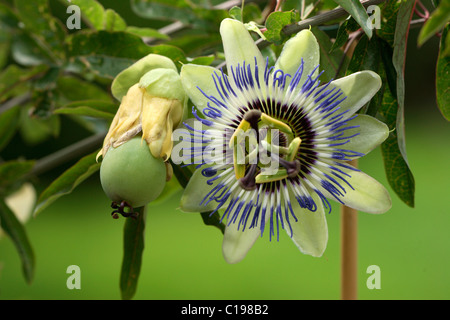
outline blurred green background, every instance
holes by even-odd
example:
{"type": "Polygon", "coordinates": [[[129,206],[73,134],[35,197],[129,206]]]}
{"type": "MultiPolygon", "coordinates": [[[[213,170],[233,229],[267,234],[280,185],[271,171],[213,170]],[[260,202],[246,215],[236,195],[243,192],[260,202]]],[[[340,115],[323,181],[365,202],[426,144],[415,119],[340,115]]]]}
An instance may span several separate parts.
{"type": "MultiPolygon", "coordinates": [[[[406,69],[406,131],[408,158],[416,183],[416,208],[410,208],[400,201],[388,185],[379,148],[360,160],[359,165],[361,169],[384,184],[391,193],[393,205],[390,211],[382,215],[359,214],[359,299],[450,299],[450,232],[450,210],[447,202],[450,192],[450,127],[437,110],[434,95],[434,76],[438,41],[434,38],[418,50],[416,43],[418,30],[411,30],[406,69]],[[381,289],[369,290],[365,284],[369,275],[365,272],[369,265],[378,265],[381,271],[381,289]]],[[[328,215],[329,239],[327,250],[322,258],[315,258],[301,254],[284,232],[278,241],[269,242],[267,234],[258,241],[243,261],[235,265],[226,264],[221,253],[222,234],[215,228],[205,226],[199,214],[186,214],[177,210],[179,193],[163,204],[150,206],[147,218],[145,248],[140,278],[134,299],[340,299],[340,221],[339,206],[335,203],[332,213],[328,215]]],[[[0,299],[120,299],[119,282],[122,253],[123,218],[115,220],[110,217],[110,202],[101,190],[98,175],[94,175],[71,194],[58,200],[37,217],[25,225],[36,256],[36,271],[33,283],[27,286],[22,275],[20,260],[12,243],[7,237],[0,238],[0,299]],[[67,269],[71,265],[78,265],[81,270],[81,290],[70,290],[66,287],[67,269]]],[[[102,1],[106,7],[114,8],[113,1],[102,1]]],[[[37,187],[42,189],[49,182],[43,179],[37,187]]]]}

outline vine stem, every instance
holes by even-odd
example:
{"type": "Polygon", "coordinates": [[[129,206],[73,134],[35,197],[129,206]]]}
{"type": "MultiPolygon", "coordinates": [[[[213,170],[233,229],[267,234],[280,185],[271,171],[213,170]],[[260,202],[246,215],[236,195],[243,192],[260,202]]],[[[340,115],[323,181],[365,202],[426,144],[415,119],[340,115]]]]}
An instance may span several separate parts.
{"type": "MultiPolygon", "coordinates": [[[[358,297],[357,292],[357,281],[358,265],[357,261],[358,253],[358,243],[357,239],[358,233],[358,221],[357,210],[341,204],[341,300],[357,300],[358,297]]],[[[353,160],[349,163],[356,168],[358,165],[357,160],[353,160]]]]}

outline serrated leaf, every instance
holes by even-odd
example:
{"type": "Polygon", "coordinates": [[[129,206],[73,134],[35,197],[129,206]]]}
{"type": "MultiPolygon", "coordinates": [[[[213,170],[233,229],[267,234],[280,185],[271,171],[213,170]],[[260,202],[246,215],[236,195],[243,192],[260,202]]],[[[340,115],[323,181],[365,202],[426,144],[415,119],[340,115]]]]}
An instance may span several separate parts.
{"type": "Polygon", "coordinates": [[[440,47],[438,59],[436,69],[436,92],[437,104],[439,109],[446,120],[450,122],[450,56],[446,56],[445,52],[449,50],[450,45],[447,40],[450,38],[450,32],[449,34],[450,25],[447,25],[442,34],[440,47]]]}
{"type": "Polygon", "coordinates": [[[120,279],[120,284],[121,296],[123,300],[127,300],[132,299],[136,291],[140,272],[142,263],[142,256],[145,244],[144,242],[145,234],[146,207],[141,207],[134,210],[138,213],[136,219],[130,218],[126,218],[124,227],[123,244],[123,256],[120,279]]]}
{"type": "Polygon", "coordinates": [[[0,198],[0,225],[3,230],[10,238],[13,242],[16,248],[22,263],[22,268],[25,279],[28,284],[31,284],[34,275],[35,265],[35,258],[33,250],[25,230],[23,226],[10,209],[2,198],[0,198]]]}
{"type": "Polygon", "coordinates": [[[93,174],[99,170],[101,164],[96,162],[96,157],[97,151],[82,158],[75,164],[63,173],[46,188],[41,194],[38,199],[34,214],[35,216],[41,212],[56,200],[63,196],[71,193],[76,187],[93,174]]]}
{"type": "Polygon", "coordinates": [[[360,25],[369,39],[372,37],[372,29],[368,25],[369,17],[364,7],[359,0],[333,0],[338,4],[354,18],[356,22],[360,25]]]}
{"type": "Polygon", "coordinates": [[[450,21],[450,1],[441,1],[439,5],[432,13],[421,29],[418,38],[418,45],[421,46],[434,35],[438,32],[443,29],[446,24],[450,21]]]}

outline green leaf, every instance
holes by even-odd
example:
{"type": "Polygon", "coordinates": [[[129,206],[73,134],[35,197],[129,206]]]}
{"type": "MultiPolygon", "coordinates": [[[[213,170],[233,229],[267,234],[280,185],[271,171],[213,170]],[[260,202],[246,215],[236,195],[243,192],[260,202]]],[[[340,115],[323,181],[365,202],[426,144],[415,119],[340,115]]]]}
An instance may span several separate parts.
{"type": "Polygon", "coordinates": [[[0,27],[0,69],[4,69],[2,68],[8,63],[9,53],[10,53],[11,41],[12,36],[4,29],[0,27]]]}
{"type": "Polygon", "coordinates": [[[397,74],[396,85],[396,91],[397,95],[396,98],[398,105],[396,124],[396,130],[398,141],[398,145],[401,153],[405,161],[408,162],[406,152],[405,132],[404,115],[404,108],[405,88],[404,73],[406,54],[407,39],[410,22],[415,4],[415,0],[407,0],[401,3],[397,17],[397,20],[394,38],[392,62],[397,74]]]}
{"type": "Polygon", "coordinates": [[[254,3],[249,3],[244,5],[243,9],[237,6],[232,7],[228,12],[229,16],[234,19],[240,21],[244,23],[247,21],[257,21],[261,20],[262,13],[261,12],[260,8],[254,3]]]}
{"type": "Polygon", "coordinates": [[[0,164],[0,195],[5,196],[14,191],[17,186],[21,184],[22,180],[29,174],[33,167],[35,163],[34,161],[8,161],[0,164]]]}
{"type": "Polygon", "coordinates": [[[59,135],[60,129],[60,119],[58,115],[53,115],[46,117],[39,117],[31,113],[36,109],[30,105],[26,105],[21,108],[21,112],[20,125],[19,131],[23,140],[29,145],[36,145],[43,142],[51,137],[55,137],[59,135]]]}
{"type": "MultiPolygon", "coordinates": [[[[354,50],[352,58],[349,63],[347,70],[347,75],[359,71],[366,70],[370,70],[379,73],[379,68],[381,61],[380,49],[379,40],[377,36],[371,37],[373,38],[369,40],[366,35],[362,36],[354,50]]],[[[376,94],[370,101],[366,106],[361,109],[360,113],[369,114],[367,115],[375,116],[380,105],[381,105],[382,91],[383,90],[379,90],[376,94]]]]}
{"type": "Polygon", "coordinates": [[[439,5],[432,13],[429,18],[425,23],[422,28],[418,36],[418,45],[421,46],[435,34],[444,28],[444,27],[450,20],[450,1],[441,1],[439,5]]]}
{"type": "Polygon", "coordinates": [[[381,38],[385,40],[392,47],[394,42],[394,37],[396,26],[397,17],[399,8],[402,1],[386,1],[383,6],[381,10],[381,24],[380,29],[377,30],[377,35],[381,38]]]}
{"type": "Polygon", "coordinates": [[[110,95],[104,91],[101,87],[92,82],[85,81],[77,77],[69,76],[60,76],[57,81],[57,89],[63,97],[69,101],[92,100],[101,101],[105,101],[109,102],[112,100],[110,95]]]}
{"type": "Polygon", "coordinates": [[[66,0],[61,0],[66,6],[74,5],[79,6],[82,18],[88,26],[97,30],[101,30],[104,26],[104,22],[105,12],[104,7],[100,3],[95,0],[72,0],[69,2],[66,0]]]}
{"type": "Polygon", "coordinates": [[[382,154],[387,178],[390,185],[394,191],[404,203],[411,207],[414,207],[415,181],[412,173],[400,150],[398,140],[396,127],[398,104],[394,95],[390,92],[389,88],[385,88],[383,97],[382,104],[379,110],[380,114],[384,117],[385,122],[391,131],[389,136],[381,146],[382,154]]]}
{"type": "Polygon", "coordinates": [[[97,32],[81,33],[75,34],[70,42],[69,51],[70,56],[81,60],[90,69],[102,76],[113,78],[120,72],[131,65],[135,62],[151,53],[162,55],[171,59],[175,62],[187,62],[185,55],[182,50],[176,47],[168,45],[160,45],[150,46],[146,45],[140,37],[123,31],[112,32],[102,31],[97,32]]]}
{"type": "Polygon", "coordinates": [[[46,71],[46,66],[37,66],[33,68],[29,68],[27,69],[21,68],[14,64],[10,64],[9,66],[0,73],[0,101],[3,101],[15,95],[19,89],[22,85],[28,88],[29,83],[28,81],[38,76],[46,71]]]}
{"type": "Polygon", "coordinates": [[[97,151],[82,158],[75,164],[56,179],[42,192],[38,199],[34,214],[35,215],[41,212],[52,203],[62,196],[69,194],[81,183],[99,170],[101,164],[96,162],[96,157],[97,151]]]}
{"type": "Polygon", "coordinates": [[[372,36],[372,29],[368,26],[367,22],[369,21],[369,17],[364,7],[359,0],[333,0],[338,4],[354,18],[356,22],[360,25],[370,40],[372,36]]]}
{"type": "Polygon", "coordinates": [[[104,118],[110,120],[112,120],[118,108],[118,104],[101,100],[84,100],[70,103],[54,111],[55,114],[69,114],[85,116],[93,117],[98,118],[104,118]]]}
{"type": "Polygon", "coordinates": [[[203,65],[207,66],[211,65],[212,61],[213,63],[215,59],[215,56],[214,55],[210,55],[208,56],[203,56],[192,58],[187,58],[188,62],[194,64],[199,65],[203,65]]]}
{"type": "Polygon", "coordinates": [[[287,38],[282,32],[283,28],[287,25],[292,24],[295,20],[295,12],[274,12],[269,15],[266,21],[265,25],[267,29],[264,33],[264,35],[268,41],[272,42],[275,44],[280,45],[287,38]]]}
{"type": "Polygon", "coordinates": [[[127,300],[132,299],[136,291],[142,262],[142,256],[144,248],[145,222],[146,216],[146,206],[135,209],[138,214],[136,218],[126,218],[124,229],[123,243],[124,253],[122,263],[120,279],[120,284],[121,296],[123,300],[127,300]]]}
{"type": "Polygon", "coordinates": [[[128,26],[125,31],[132,34],[136,35],[140,37],[145,37],[158,39],[167,40],[171,38],[167,35],[159,32],[158,30],[150,28],[144,28],[132,26],[128,26]]]}
{"type": "Polygon", "coordinates": [[[320,69],[325,71],[324,72],[320,79],[323,82],[327,82],[332,79],[336,79],[340,77],[345,74],[346,66],[349,61],[348,57],[340,50],[337,49],[330,53],[332,45],[331,40],[326,33],[314,26],[311,30],[314,34],[318,42],[320,49],[320,69]]]}
{"type": "Polygon", "coordinates": [[[107,9],[104,14],[104,30],[111,31],[124,31],[127,27],[126,23],[120,15],[113,10],[111,9],[107,9]]]}
{"type": "Polygon", "coordinates": [[[26,66],[36,66],[42,64],[52,64],[52,58],[43,49],[39,47],[35,39],[34,39],[29,35],[22,31],[20,31],[12,38],[11,53],[14,60],[21,65],[26,66]]]}
{"type": "Polygon", "coordinates": [[[33,250],[25,230],[23,226],[10,209],[4,201],[5,200],[0,198],[0,225],[4,232],[10,237],[14,244],[17,250],[22,263],[22,268],[25,279],[28,284],[31,284],[34,275],[35,265],[35,258],[33,250]]]}
{"type": "Polygon", "coordinates": [[[381,52],[381,59],[383,63],[384,71],[386,75],[388,85],[390,90],[394,96],[397,96],[397,91],[396,86],[397,76],[395,68],[393,64],[392,58],[393,54],[393,49],[389,43],[385,40],[381,38],[378,38],[381,52]]]}
{"type": "Polygon", "coordinates": [[[340,26],[337,33],[336,38],[330,50],[330,54],[331,53],[336,49],[342,47],[347,41],[349,36],[349,32],[353,32],[357,30],[358,30],[359,26],[356,22],[351,16],[350,18],[344,21],[340,26]]]}
{"type": "Polygon", "coordinates": [[[166,202],[166,201],[171,199],[173,195],[183,190],[181,186],[176,178],[173,178],[166,182],[166,183],[162,192],[158,197],[158,198],[151,202],[147,204],[148,207],[156,205],[159,205],[166,202]]]}
{"type": "Polygon", "coordinates": [[[98,30],[117,31],[122,31],[126,29],[127,25],[125,21],[118,13],[111,9],[104,9],[102,4],[95,0],[74,0],[70,1],[64,0],[59,0],[68,6],[75,5],[79,7],[82,18],[87,25],[92,29],[98,30]]]}
{"type": "Polygon", "coordinates": [[[229,13],[230,17],[236,20],[243,22],[242,15],[242,11],[240,7],[236,6],[233,6],[229,11],[229,13]]]}
{"type": "Polygon", "coordinates": [[[404,129],[404,67],[406,51],[406,37],[408,32],[410,19],[414,5],[414,1],[403,1],[398,8],[392,6],[391,10],[393,16],[397,15],[395,29],[393,32],[393,38],[391,33],[385,33],[383,36],[384,41],[380,39],[381,56],[384,68],[384,75],[385,80],[389,85],[385,88],[381,106],[379,112],[391,131],[390,135],[381,146],[386,174],[389,183],[401,200],[409,206],[414,207],[415,182],[406,157],[406,151],[404,129]]]}
{"type": "Polygon", "coordinates": [[[159,20],[179,21],[185,24],[195,24],[198,20],[196,15],[193,11],[191,7],[187,5],[185,1],[181,1],[177,0],[176,1],[148,0],[131,0],[131,7],[135,14],[143,18],[159,20]]]}
{"type": "Polygon", "coordinates": [[[354,50],[352,58],[348,66],[347,71],[347,75],[358,71],[365,70],[369,70],[377,72],[381,59],[380,55],[380,51],[378,43],[378,39],[374,36],[370,41],[366,35],[364,35],[359,41],[357,45],[354,50]]]}
{"type": "Polygon", "coordinates": [[[18,127],[20,116],[20,106],[15,106],[0,114],[0,151],[6,146],[15,134],[18,127]]]}
{"type": "Polygon", "coordinates": [[[37,43],[55,62],[63,60],[65,54],[65,50],[63,45],[66,34],[66,28],[59,20],[52,16],[49,10],[49,5],[48,0],[37,0],[33,1],[23,0],[14,0],[14,4],[18,15],[25,28],[31,35],[35,39],[37,43]]]}
{"type": "MultiPolygon", "coordinates": [[[[182,188],[186,188],[190,178],[191,178],[193,173],[188,167],[184,167],[178,166],[172,163],[173,171],[174,175],[179,182],[182,188]]],[[[220,216],[218,212],[214,213],[211,217],[211,212],[201,212],[200,214],[205,225],[213,226],[217,227],[224,235],[225,230],[225,226],[220,220],[220,216]]]]}
{"type": "Polygon", "coordinates": [[[219,229],[223,235],[225,232],[225,224],[220,221],[220,214],[217,212],[211,215],[212,212],[203,212],[202,211],[201,216],[205,225],[213,226],[219,229]]]}
{"type": "Polygon", "coordinates": [[[442,114],[447,121],[450,121],[450,56],[445,56],[445,52],[449,50],[450,44],[445,40],[450,38],[450,25],[447,25],[442,34],[440,47],[436,70],[436,90],[437,104],[442,114]]]}

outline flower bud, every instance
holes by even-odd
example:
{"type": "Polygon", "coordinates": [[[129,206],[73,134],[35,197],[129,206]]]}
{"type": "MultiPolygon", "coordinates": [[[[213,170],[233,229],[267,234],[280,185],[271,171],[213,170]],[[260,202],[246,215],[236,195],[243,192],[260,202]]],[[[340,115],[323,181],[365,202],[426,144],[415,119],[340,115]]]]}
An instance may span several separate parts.
{"type": "Polygon", "coordinates": [[[179,125],[183,117],[184,109],[186,98],[181,82],[180,77],[175,71],[168,69],[154,69],[145,74],[141,79],[139,83],[140,88],[146,88],[143,99],[142,114],[142,129],[143,137],[147,142],[154,157],[162,157],[166,161],[170,156],[173,145],[171,137],[173,129],[179,125]]]}
{"type": "Polygon", "coordinates": [[[104,156],[110,147],[117,147],[129,140],[141,132],[153,156],[167,160],[170,156],[173,145],[171,137],[174,128],[178,126],[187,113],[187,96],[182,86],[180,77],[172,61],[165,57],[152,54],[140,60],[132,66],[120,73],[114,81],[112,87],[113,95],[122,101],[105,138],[102,149],[97,156],[97,160],[100,155],[104,156]],[[127,88],[126,94],[122,93],[127,88]],[[145,72],[145,68],[150,69],[145,72]]]}

